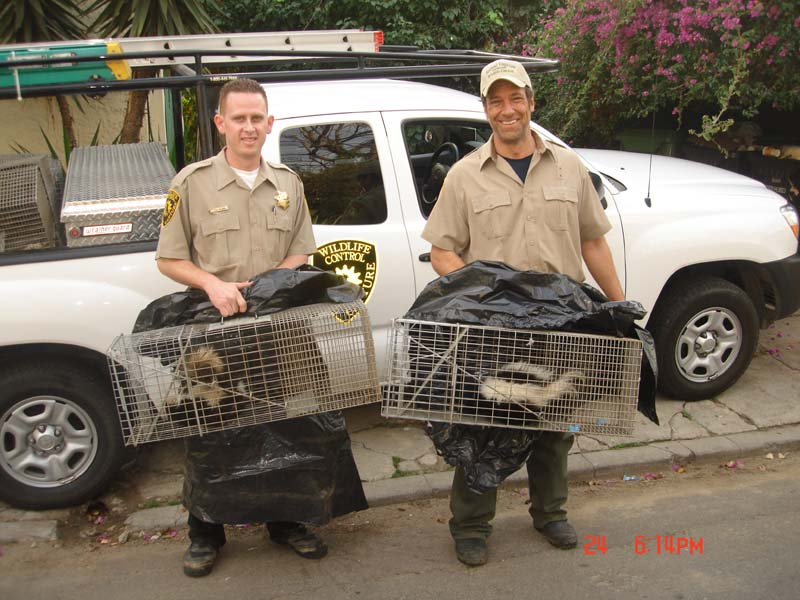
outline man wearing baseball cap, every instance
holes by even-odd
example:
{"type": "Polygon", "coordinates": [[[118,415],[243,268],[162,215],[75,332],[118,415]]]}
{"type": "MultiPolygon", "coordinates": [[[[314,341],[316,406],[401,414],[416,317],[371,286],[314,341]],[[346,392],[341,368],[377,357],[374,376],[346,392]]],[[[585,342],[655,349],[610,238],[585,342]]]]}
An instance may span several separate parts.
{"type": "MultiPolygon", "coordinates": [[[[584,281],[583,261],[609,300],[625,299],[604,235],[612,229],[586,170],[575,153],[534,133],[529,124],[535,106],[531,79],[521,63],[502,58],[485,66],[481,73],[480,90],[484,110],[493,133],[484,145],[454,165],[447,175],[422,236],[432,244],[431,261],[438,274],[443,276],[475,260],[501,261],[517,269],[564,273],[578,281],[584,281]]],[[[571,433],[546,431],[539,434],[527,463],[533,526],[556,548],[574,549],[578,539],[564,508],[567,497],[567,456],[574,440],[571,433]]],[[[451,518],[449,524],[458,560],[472,567],[486,563],[488,556],[486,541],[491,533],[496,503],[496,488],[479,495],[466,485],[463,468],[458,467],[455,472],[451,495],[451,518]]]]}

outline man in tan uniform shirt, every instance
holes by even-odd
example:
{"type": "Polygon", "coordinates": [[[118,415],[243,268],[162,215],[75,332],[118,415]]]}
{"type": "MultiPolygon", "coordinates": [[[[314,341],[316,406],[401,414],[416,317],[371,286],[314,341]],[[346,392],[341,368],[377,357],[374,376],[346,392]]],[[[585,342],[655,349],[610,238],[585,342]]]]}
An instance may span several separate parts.
{"type": "MultiPolygon", "coordinates": [[[[481,94],[485,112],[493,132],[486,144],[454,165],[447,176],[422,236],[432,244],[431,261],[438,275],[444,275],[478,259],[500,261],[518,269],[565,273],[578,281],[585,280],[582,259],[610,301],[625,299],[604,235],[611,227],[585,168],[574,152],[539,137],[530,128],[530,118],[535,106],[530,78],[520,63],[501,59],[486,66],[481,73],[481,94]]],[[[572,433],[542,432],[527,463],[533,524],[555,547],[574,548],[578,538],[563,509],[567,496],[567,455],[573,441],[572,433]]],[[[487,561],[487,542],[496,505],[496,490],[477,495],[466,486],[463,469],[457,467],[452,488],[450,529],[455,541],[457,558],[472,567],[487,561]]]]}
{"type": "MultiPolygon", "coordinates": [[[[250,285],[249,278],[273,268],[293,268],[307,262],[307,256],[317,250],[300,177],[285,166],[262,161],[261,151],[267,135],[272,129],[273,117],[268,115],[266,94],[260,84],[250,79],[237,79],[226,84],[221,91],[215,123],[227,144],[217,156],[186,166],[174,179],[168,194],[156,256],[158,267],[163,274],[179,282],[205,291],[222,316],[231,316],[247,310],[241,290],[250,285]]],[[[225,542],[223,523],[208,523],[193,514],[188,505],[191,544],[184,556],[184,574],[195,577],[211,573],[219,549],[225,542]]],[[[328,551],[323,542],[298,522],[267,522],[271,539],[287,544],[305,558],[321,558],[328,551]]],[[[219,446],[220,453],[231,451],[227,446],[219,446]]]]}

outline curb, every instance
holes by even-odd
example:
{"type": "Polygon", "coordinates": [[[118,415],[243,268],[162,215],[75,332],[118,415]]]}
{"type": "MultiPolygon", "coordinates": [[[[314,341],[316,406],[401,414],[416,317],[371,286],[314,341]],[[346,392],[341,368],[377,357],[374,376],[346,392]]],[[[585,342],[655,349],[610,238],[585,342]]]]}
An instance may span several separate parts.
{"type": "MultiPolygon", "coordinates": [[[[796,424],[726,435],[685,440],[654,442],[641,446],[570,454],[568,460],[568,477],[570,481],[581,481],[614,478],[667,468],[674,463],[704,463],[750,457],[768,452],[783,452],[800,448],[800,424],[796,424]]],[[[445,471],[362,483],[370,508],[396,503],[447,496],[451,488],[453,471],[445,471]]],[[[131,534],[167,528],[186,529],[185,509],[176,505],[135,511],[128,516],[126,523],[131,534]]],[[[58,519],[39,520],[27,519],[14,522],[0,522],[0,543],[35,540],[55,541],[59,539],[58,519]]],[[[527,484],[527,471],[520,469],[505,480],[503,487],[517,487],[527,484]]]]}
{"type": "MultiPolygon", "coordinates": [[[[643,446],[570,454],[568,460],[568,477],[571,482],[616,477],[640,472],[667,468],[676,462],[693,462],[701,464],[720,460],[750,457],[767,452],[787,451],[800,448],[800,425],[786,425],[764,430],[749,431],[726,435],[677,441],[654,442],[643,446]]],[[[371,507],[441,496],[448,494],[452,483],[452,471],[363,483],[367,499],[371,507]]],[[[521,468],[505,480],[504,485],[517,486],[527,483],[527,472],[521,468]]]]}

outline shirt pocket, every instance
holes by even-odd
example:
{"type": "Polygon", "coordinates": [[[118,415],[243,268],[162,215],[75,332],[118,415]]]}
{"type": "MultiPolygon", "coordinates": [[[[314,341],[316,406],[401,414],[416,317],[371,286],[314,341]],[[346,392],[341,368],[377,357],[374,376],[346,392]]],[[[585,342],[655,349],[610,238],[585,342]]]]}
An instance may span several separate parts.
{"type": "Polygon", "coordinates": [[[285,209],[274,206],[266,210],[266,215],[267,229],[272,230],[277,230],[286,232],[292,230],[292,211],[288,209],[285,209]]]}
{"type": "Polygon", "coordinates": [[[544,219],[549,228],[556,230],[567,230],[571,222],[577,223],[578,197],[577,189],[573,187],[564,185],[553,185],[551,186],[543,186],[544,206],[544,219]]]}
{"type": "Polygon", "coordinates": [[[478,195],[472,198],[472,207],[476,224],[483,234],[490,238],[501,238],[508,235],[510,226],[508,220],[511,214],[511,198],[507,192],[497,192],[478,195]]]}
{"type": "Polygon", "coordinates": [[[235,238],[240,234],[240,223],[237,215],[228,213],[219,213],[208,217],[200,221],[200,238],[197,242],[199,246],[198,251],[206,264],[225,265],[232,263],[237,240],[235,238]]]}

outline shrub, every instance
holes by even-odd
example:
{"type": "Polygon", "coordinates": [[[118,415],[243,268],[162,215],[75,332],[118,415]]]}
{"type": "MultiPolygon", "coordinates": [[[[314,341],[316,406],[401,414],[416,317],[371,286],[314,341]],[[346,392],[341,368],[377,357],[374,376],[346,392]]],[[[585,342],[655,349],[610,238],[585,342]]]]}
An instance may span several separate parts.
{"type": "Polygon", "coordinates": [[[537,81],[537,110],[539,119],[567,139],[582,143],[608,143],[617,124],[663,109],[671,112],[679,128],[685,109],[698,110],[703,117],[694,134],[708,140],[730,128],[736,116],[752,117],[763,106],[789,111],[800,103],[800,71],[796,67],[800,36],[800,24],[796,0],[575,0],[564,2],[538,25],[499,44],[498,51],[554,57],[563,61],[560,72],[537,81]]]}

